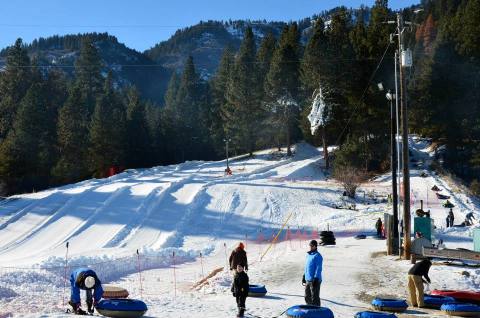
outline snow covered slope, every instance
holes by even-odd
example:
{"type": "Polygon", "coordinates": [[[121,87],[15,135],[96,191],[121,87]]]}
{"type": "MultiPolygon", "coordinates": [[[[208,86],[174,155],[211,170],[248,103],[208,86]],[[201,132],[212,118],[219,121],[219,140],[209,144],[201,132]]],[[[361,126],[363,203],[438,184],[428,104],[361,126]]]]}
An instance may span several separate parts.
{"type": "MultiPolygon", "coordinates": [[[[70,243],[68,269],[82,264],[94,268],[104,282],[117,284],[128,288],[132,297],[146,300],[150,317],[191,317],[193,311],[201,317],[231,317],[235,307],[229,289],[232,275],[226,270],[214,275],[205,285],[192,289],[193,285],[213,270],[226,264],[225,258],[238,241],[246,241],[249,255],[251,282],[266,284],[270,297],[247,300],[249,312],[262,316],[274,316],[293,304],[303,303],[301,279],[305,248],[309,239],[318,236],[318,230],[332,229],[337,236],[337,247],[321,247],[325,262],[322,292],[323,304],[332,308],[338,317],[352,317],[355,312],[366,308],[371,298],[377,295],[405,297],[404,274],[410,264],[383,256],[384,242],[370,239],[359,241],[352,238],[357,232],[371,233],[376,219],[392,209],[386,198],[390,190],[389,175],[385,174],[361,186],[356,201],[346,200],[342,197],[343,188],[322,171],[323,159],[320,151],[306,144],[297,144],[293,158],[269,150],[257,153],[254,158],[238,159],[231,162],[233,176],[224,176],[225,162],[187,162],[182,164],[141,170],[130,170],[110,178],[86,181],[42,192],[15,196],[0,202],[0,313],[13,312],[26,317],[62,317],[63,301],[69,294],[63,290],[66,242],[70,243]],[[262,259],[270,241],[290,215],[287,230],[262,259]],[[334,207],[346,207],[355,203],[355,210],[334,207]],[[176,268],[175,280],[172,265],[176,268]]],[[[471,228],[442,229],[447,210],[443,208],[430,189],[436,183],[455,205],[456,223],[460,223],[468,211],[473,210],[478,219],[479,203],[451,184],[428,170],[428,143],[412,137],[411,145],[415,160],[423,161],[422,166],[412,168],[413,212],[422,198],[436,221],[438,236],[443,238],[449,247],[472,247],[471,228]],[[424,169],[428,177],[419,176],[424,169]]],[[[480,271],[470,269],[468,278],[443,266],[435,266],[432,276],[435,288],[478,287],[480,271]]]]}
{"type": "Polygon", "coordinates": [[[232,161],[233,176],[223,176],[225,162],[188,162],[178,165],[141,170],[130,170],[110,178],[88,181],[42,192],[11,197],[0,205],[0,265],[15,265],[41,262],[51,256],[63,256],[65,252],[65,243],[69,241],[71,256],[90,255],[103,255],[120,256],[140,248],[158,249],[189,247],[191,238],[203,245],[218,239],[237,239],[269,229],[278,229],[289,212],[295,213],[292,225],[318,227],[321,223],[313,224],[311,219],[316,213],[313,203],[334,201],[339,194],[333,190],[316,187],[288,184],[292,180],[323,181],[324,177],[320,169],[321,155],[316,149],[302,143],[297,150],[297,155],[292,159],[276,158],[267,151],[259,153],[253,159],[232,161]]]}

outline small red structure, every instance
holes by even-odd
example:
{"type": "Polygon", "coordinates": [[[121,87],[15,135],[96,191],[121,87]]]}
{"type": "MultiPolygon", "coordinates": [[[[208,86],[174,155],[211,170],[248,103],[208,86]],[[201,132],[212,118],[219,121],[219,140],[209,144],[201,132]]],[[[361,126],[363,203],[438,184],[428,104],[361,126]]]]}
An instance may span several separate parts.
{"type": "Polygon", "coordinates": [[[110,177],[119,173],[125,170],[123,169],[125,168],[115,165],[109,168],[107,172],[107,177],[110,177]]]}

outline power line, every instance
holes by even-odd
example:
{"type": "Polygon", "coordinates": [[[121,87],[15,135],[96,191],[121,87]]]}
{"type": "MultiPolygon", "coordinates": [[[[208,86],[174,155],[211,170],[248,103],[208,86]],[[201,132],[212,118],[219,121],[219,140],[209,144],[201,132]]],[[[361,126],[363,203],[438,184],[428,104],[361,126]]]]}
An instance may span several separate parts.
{"type": "Polygon", "coordinates": [[[358,108],[360,104],[363,100],[369,88],[371,83],[377,72],[383,62],[388,51],[391,45],[391,42],[389,42],[380,60],[375,69],[371,75],[363,92],[361,96],[360,100],[354,107],[346,124],[345,125],[336,142],[335,145],[339,145],[338,144],[341,138],[345,132],[358,108]]]}
{"type": "MultiPolygon", "coordinates": [[[[73,68],[78,67],[74,65],[62,64],[45,64],[43,65],[4,65],[5,67],[18,68],[73,68]]],[[[165,65],[159,64],[119,64],[113,63],[115,64],[108,64],[103,66],[110,67],[165,67],[165,65]]],[[[347,59],[342,59],[325,59],[322,61],[331,62],[354,61],[373,61],[377,59],[373,58],[369,58],[347,59]]],[[[283,61],[282,63],[288,64],[289,63],[299,64],[303,62],[300,59],[295,61],[283,61]]],[[[252,62],[242,62],[248,64],[264,64],[264,62],[256,61],[252,62]]],[[[193,63],[197,66],[209,66],[212,64],[202,63],[193,63]]],[[[82,65],[79,67],[92,67],[97,65],[90,64],[92,65],[82,65]]]]}

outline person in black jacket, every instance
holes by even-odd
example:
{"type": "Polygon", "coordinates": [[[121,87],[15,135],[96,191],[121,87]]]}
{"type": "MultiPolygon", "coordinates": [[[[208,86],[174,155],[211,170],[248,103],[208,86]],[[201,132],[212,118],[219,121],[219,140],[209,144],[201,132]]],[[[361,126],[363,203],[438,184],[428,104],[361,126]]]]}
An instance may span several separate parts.
{"type": "Polygon", "coordinates": [[[233,295],[236,299],[238,310],[237,317],[244,317],[245,307],[245,302],[249,292],[249,278],[244,269],[242,265],[237,265],[236,272],[232,286],[231,292],[232,290],[233,295]]]}
{"type": "Polygon", "coordinates": [[[452,208],[450,208],[450,210],[448,214],[449,220],[449,227],[453,227],[454,225],[454,214],[452,208]]]}
{"type": "Polygon", "coordinates": [[[381,218],[377,218],[379,219],[377,220],[375,226],[377,233],[377,237],[381,237],[383,236],[382,233],[382,224],[383,226],[381,218]]]}
{"type": "Polygon", "coordinates": [[[424,288],[423,284],[424,282],[429,284],[431,281],[428,275],[429,270],[432,264],[430,259],[426,259],[417,263],[409,270],[408,275],[408,286],[411,304],[415,307],[424,307],[424,288]]]}

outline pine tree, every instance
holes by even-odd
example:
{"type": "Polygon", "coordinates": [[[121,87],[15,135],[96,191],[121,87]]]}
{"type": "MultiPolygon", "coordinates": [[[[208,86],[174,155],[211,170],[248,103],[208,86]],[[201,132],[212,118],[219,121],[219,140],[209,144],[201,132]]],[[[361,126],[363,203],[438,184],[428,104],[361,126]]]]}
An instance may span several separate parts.
{"type": "Polygon", "coordinates": [[[176,118],[176,100],[178,92],[179,84],[179,79],[177,73],[173,72],[164,98],[165,100],[165,105],[162,109],[161,116],[161,122],[160,126],[162,130],[162,135],[164,135],[166,140],[169,140],[169,142],[165,144],[166,156],[166,163],[173,163],[177,162],[176,155],[178,158],[178,145],[176,132],[179,128],[175,126],[179,122],[176,118]]]}
{"type": "Polygon", "coordinates": [[[205,135],[205,128],[201,119],[201,115],[203,103],[203,88],[199,77],[196,71],[191,55],[187,60],[185,66],[179,85],[176,100],[174,114],[174,125],[177,129],[176,133],[180,149],[180,161],[184,161],[187,159],[198,159],[202,152],[202,142],[205,135]]]}
{"type": "Polygon", "coordinates": [[[146,123],[148,131],[149,149],[149,154],[147,160],[147,164],[150,166],[162,164],[170,163],[170,159],[166,154],[166,147],[164,141],[164,131],[162,125],[162,109],[158,106],[151,103],[147,102],[145,106],[145,111],[146,123]]]}
{"type": "Polygon", "coordinates": [[[104,80],[101,74],[102,68],[101,58],[98,51],[90,37],[83,37],[81,45],[80,54],[75,64],[76,83],[81,90],[90,114],[92,113],[95,107],[97,97],[102,92],[104,80]]]}
{"type": "Polygon", "coordinates": [[[127,108],[126,117],[127,139],[127,166],[135,168],[146,166],[146,161],[148,157],[148,138],[148,129],[145,114],[145,108],[144,104],[140,99],[138,91],[135,87],[131,87],[127,92],[126,101],[127,108]]]}
{"type": "Polygon", "coordinates": [[[225,108],[226,117],[230,119],[225,122],[226,131],[229,137],[231,136],[233,148],[243,151],[247,151],[252,156],[255,149],[258,136],[258,128],[262,118],[261,99],[261,88],[258,84],[258,73],[255,65],[256,59],[256,48],[254,36],[251,27],[247,27],[245,33],[243,40],[236,58],[234,68],[228,84],[227,95],[228,107],[225,108]]]}
{"type": "Polygon", "coordinates": [[[58,145],[59,159],[52,172],[57,182],[63,183],[74,182],[78,181],[88,176],[87,158],[88,140],[85,136],[88,136],[88,109],[85,101],[81,93],[81,89],[78,85],[74,85],[70,88],[67,100],[64,106],[59,110],[59,114],[57,127],[58,135],[58,145]]]}
{"type": "Polygon", "coordinates": [[[30,65],[30,61],[21,39],[17,39],[13,47],[8,48],[7,53],[5,69],[3,72],[0,72],[0,140],[4,139],[12,126],[18,106],[21,100],[25,95],[32,82],[30,65]]]}
{"type": "Polygon", "coordinates": [[[124,106],[115,92],[113,88],[111,73],[109,73],[104,85],[103,93],[98,97],[94,112],[92,116],[89,133],[90,139],[90,146],[89,150],[90,160],[90,168],[96,176],[104,176],[108,168],[113,166],[122,167],[125,165],[125,146],[126,119],[124,106]]]}
{"type": "Polygon", "coordinates": [[[300,104],[300,97],[299,93],[300,85],[300,65],[298,53],[298,45],[299,37],[293,33],[297,32],[295,23],[284,29],[281,36],[278,47],[275,51],[272,59],[270,69],[267,75],[265,87],[267,98],[267,104],[270,111],[269,120],[272,126],[282,131],[286,139],[287,149],[287,154],[291,155],[291,147],[295,125],[299,114],[300,104]]]}
{"type": "Polygon", "coordinates": [[[232,72],[234,64],[234,54],[231,47],[227,47],[224,51],[217,71],[209,84],[211,100],[208,112],[209,117],[207,125],[209,128],[209,132],[216,154],[223,155],[224,149],[224,138],[228,138],[225,132],[224,123],[231,119],[228,116],[229,112],[224,110],[228,107],[227,104],[226,92],[228,87],[228,82],[232,72]]]}
{"type": "MultiPolygon", "coordinates": [[[[314,27],[313,34],[307,44],[301,65],[301,77],[303,89],[306,93],[306,101],[308,105],[302,113],[302,130],[306,139],[316,143],[316,136],[311,137],[310,128],[310,124],[306,118],[311,111],[313,99],[313,93],[322,87],[326,92],[330,83],[327,81],[326,74],[327,63],[330,63],[328,53],[328,39],[325,32],[325,25],[323,19],[319,17],[314,21],[314,27]]],[[[326,127],[322,127],[321,132],[321,141],[323,145],[323,150],[327,170],[329,167],[329,157],[327,144],[326,127]]]]}
{"type": "Polygon", "coordinates": [[[21,102],[12,128],[9,132],[6,138],[0,147],[0,178],[6,185],[9,193],[20,191],[29,191],[48,185],[48,174],[49,170],[45,170],[46,166],[45,159],[47,156],[47,147],[44,129],[47,124],[46,100],[43,92],[44,90],[42,83],[35,83],[28,90],[21,102]]]}
{"type": "Polygon", "coordinates": [[[268,33],[263,39],[258,50],[256,60],[257,58],[257,65],[259,76],[258,80],[260,84],[263,84],[270,68],[271,61],[273,57],[274,52],[276,48],[276,40],[272,33],[268,33]]]}

